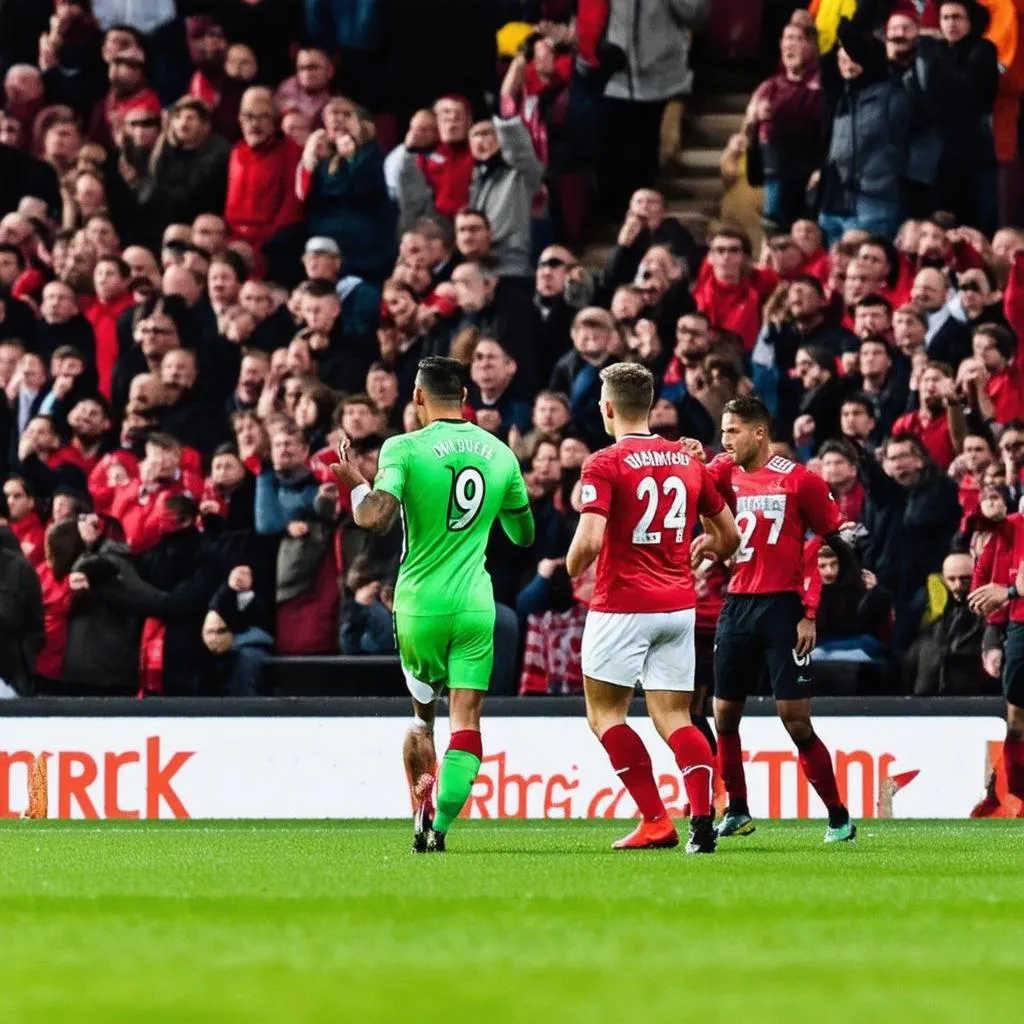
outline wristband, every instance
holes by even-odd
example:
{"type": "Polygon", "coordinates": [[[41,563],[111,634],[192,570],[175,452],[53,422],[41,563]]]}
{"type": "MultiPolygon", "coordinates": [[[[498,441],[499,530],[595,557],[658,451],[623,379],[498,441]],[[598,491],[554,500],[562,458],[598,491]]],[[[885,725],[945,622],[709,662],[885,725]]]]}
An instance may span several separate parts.
{"type": "Polygon", "coordinates": [[[367,483],[362,483],[353,488],[351,495],[351,508],[354,513],[363,501],[371,492],[371,488],[367,483]]]}
{"type": "Polygon", "coordinates": [[[1011,584],[1007,589],[1007,599],[1012,600],[1017,599],[1019,596],[1016,586],[1011,584]]]}

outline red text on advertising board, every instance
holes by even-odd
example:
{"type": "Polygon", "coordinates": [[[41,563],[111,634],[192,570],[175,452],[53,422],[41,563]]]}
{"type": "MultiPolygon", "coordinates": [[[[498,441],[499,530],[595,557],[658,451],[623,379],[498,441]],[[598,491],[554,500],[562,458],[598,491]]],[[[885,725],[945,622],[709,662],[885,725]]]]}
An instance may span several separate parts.
{"type": "MultiPolygon", "coordinates": [[[[57,818],[118,819],[158,818],[166,806],[167,817],[188,819],[191,815],[174,787],[175,777],[196,751],[176,751],[164,760],[159,736],[149,736],[143,749],[94,753],[78,750],[65,750],[41,753],[48,759],[50,784],[56,803],[51,802],[50,810],[57,818]],[[126,806],[126,794],[131,791],[143,794],[142,806],[126,806]]],[[[25,750],[10,751],[0,750],[0,818],[15,818],[20,816],[26,788],[24,781],[36,754],[25,750]]]]}

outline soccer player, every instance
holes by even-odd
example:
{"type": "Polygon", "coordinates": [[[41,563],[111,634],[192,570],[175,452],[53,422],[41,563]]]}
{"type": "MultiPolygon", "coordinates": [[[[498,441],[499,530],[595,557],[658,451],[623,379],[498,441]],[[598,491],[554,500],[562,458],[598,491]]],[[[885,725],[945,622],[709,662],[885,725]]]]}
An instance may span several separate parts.
{"type": "MultiPolygon", "coordinates": [[[[1020,814],[1024,815],[1024,517],[1014,514],[1007,517],[1011,536],[994,536],[982,551],[974,576],[976,580],[989,580],[969,594],[969,606],[975,613],[986,617],[1008,605],[1009,617],[1003,654],[1003,687],[1007,705],[1007,728],[1003,749],[1004,768],[1009,792],[1023,803],[1020,814]],[[1000,578],[999,567],[1005,560],[997,549],[1004,544],[1010,548],[1008,572],[1000,578]]],[[[998,810],[998,801],[993,792],[980,806],[982,813],[977,816],[987,816],[998,810]]]]}
{"type": "Polygon", "coordinates": [[[401,509],[406,543],[394,597],[395,627],[401,665],[413,700],[414,718],[402,751],[408,776],[415,789],[414,852],[444,852],[446,834],[466,803],[481,763],[480,713],[492,671],[495,610],[492,584],[485,568],[485,551],[493,522],[498,518],[512,543],[526,548],[534,542],[534,522],[518,460],[509,448],[462,416],[466,393],[463,364],[449,358],[427,357],[419,362],[413,399],[421,430],[388,439],[380,450],[378,474],[372,488],[349,460],[347,439],[339,446],[340,464],[332,468],[340,484],[351,488],[353,519],[362,528],[386,533],[401,509]],[[436,699],[445,685],[449,691],[451,738],[436,781],[436,806],[432,795],[436,758],[433,741],[436,699]]]}
{"type": "Polygon", "coordinates": [[[770,452],[770,413],[757,397],[740,397],[726,404],[722,421],[722,442],[727,454],[714,459],[709,468],[723,497],[734,507],[741,541],[716,635],[714,710],[720,772],[730,803],[716,831],[719,837],[748,834],[756,829],[749,812],[739,730],[749,682],[760,677],[762,666],[767,666],[779,716],[797,747],[803,772],[827,808],[829,822],[824,842],[853,841],[857,831],[838,792],[831,756],[813,728],[810,716],[810,655],[816,641],[814,615],[804,607],[803,547],[808,531],[822,537],[840,560],[841,569],[857,567],[853,553],[840,535],[841,516],[825,482],[804,467],[770,452]]]}
{"type": "Polygon", "coordinates": [[[740,542],[731,511],[719,495],[704,464],[649,430],[649,415],[654,396],[653,374],[640,364],[618,363],[601,370],[600,408],[606,430],[617,442],[586,459],[581,476],[581,518],[565,562],[570,575],[577,578],[597,559],[596,582],[582,640],[582,660],[588,723],[606,750],[616,773],[636,803],[643,819],[634,832],[613,844],[615,850],[678,846],[679,837],[658,792],[648,751],[640,737],[626,722],[636,683],[641,681],[654,726],[670,747],[681,770],[692,813],[687,853],[714,853],[716,841],[712,813],[713,756],[706,736],[691,722],[690,705],[694,682],[695,593],[691,566],[709,557],[725,561],[740,542]],[[690,542],[698,515],[705,517],[707,533],[690,542]]]}

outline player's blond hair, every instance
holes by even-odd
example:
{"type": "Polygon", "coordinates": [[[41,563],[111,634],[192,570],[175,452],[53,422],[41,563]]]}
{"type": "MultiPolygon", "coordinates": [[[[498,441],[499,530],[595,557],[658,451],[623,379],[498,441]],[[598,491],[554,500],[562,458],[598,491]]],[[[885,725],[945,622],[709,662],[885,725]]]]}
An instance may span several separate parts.
{"type": "Polygon", "coordinates": [[[600,377],[607,389],[610,400],[617,411],[627,417],[639,418],[647,415],[652,407],[654,398],[654,379],[650,370],[638,363],[615,363],[600,370],[600,377]]]}

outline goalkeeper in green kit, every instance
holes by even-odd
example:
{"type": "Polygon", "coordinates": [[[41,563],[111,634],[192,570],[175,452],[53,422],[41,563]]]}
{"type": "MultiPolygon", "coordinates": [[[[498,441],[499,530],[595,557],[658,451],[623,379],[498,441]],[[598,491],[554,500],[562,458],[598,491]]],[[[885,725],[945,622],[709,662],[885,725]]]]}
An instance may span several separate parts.
{"type": "Polygon", "coordinates": [[[395,628],[401,664],[414,704],[414,721],[404,741],[403,755],[415,802],[413,852],[444,852],[446,833],[465,805],[482,762],[480,716],[492,669],[495,610],[492,583],[485,569],[485,553],[491,528],[497,518],[513,543],[525,547],[533,545],[534,525],[526,488],[515,454],[495,437],[463,418],[465,368],[456,360],[430,356],[419,363],[413,400],[422,429],[388,439],[381,449],[377,476],[372,488],[349,461],[347,438],[339,445],[340,464],[331,468],[340,484],[350,488],[354,523],[371,531],[386,533],[401,510],[406,539],[394,599],[395,628]],[[436,760],[433,735],[437,696],[446,685],[449,691],[451,739],[433,789],[436,760]]]}

